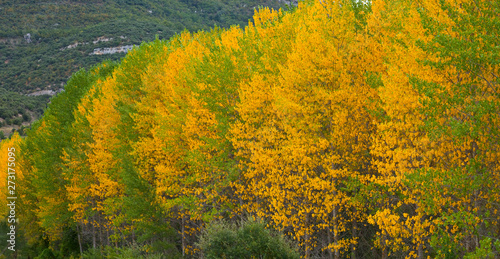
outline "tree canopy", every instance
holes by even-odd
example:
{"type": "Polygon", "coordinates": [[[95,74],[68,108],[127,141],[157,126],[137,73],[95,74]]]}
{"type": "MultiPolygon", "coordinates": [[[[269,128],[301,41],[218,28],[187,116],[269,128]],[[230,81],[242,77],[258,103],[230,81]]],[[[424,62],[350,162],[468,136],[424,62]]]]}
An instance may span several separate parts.
{"type": "MultiPolygon", "coordinates": [[[[66,240],[77,237],[81,250],[136,248],[142,256],[165,255],[199,259],[207,250],[200,250],[199,244],[216,237],[217,249],[233,234],[248,244],[247,234],[255,230],[260,239],[268,231],[259,227],[239,233],[210,225],[221,220],[237,225],[251,218],[261,218],[268,228],[294,241],[302,258],[494,258],[500,256],[500,170],[499,165],[500,67],[498,55],[500,20],[500,1],[445,0],[439,1],[379,0],[368,3],[345,1],[301,1],[297,7],[287,11],[260,8],[246,27],[214,28],[194,33],[186,31],[167,40],[157,39],[135,48],[120,62],[106,62],[73,75],[64,92],[53,98],[43,118],[33,125],[24,139],[15,136],[0,143],[0,158],[5,159],[9,147],[18,146],[22,209],[20,224],[30,245],[65,257],[80,254],[66,240]]],[[[6,178],[6,163],[1,162],[0,171],[6,178]]]]}

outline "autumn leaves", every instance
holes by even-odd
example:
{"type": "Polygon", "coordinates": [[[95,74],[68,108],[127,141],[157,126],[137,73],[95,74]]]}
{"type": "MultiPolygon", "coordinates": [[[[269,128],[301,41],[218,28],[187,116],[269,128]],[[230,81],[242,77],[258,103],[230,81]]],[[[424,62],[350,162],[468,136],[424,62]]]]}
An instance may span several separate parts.
{"type": "Polygon", "coordinates": [[[74,76],[66,91],[56,98],[43,119],[35,125],[25,140],[14,137],[10,142],[19,142],[24,156],[23,176],[31,190],[25,195],[26,215],[37,220],[38,228],[29,235],[47,234],[56,245],[68,227],[76,229],[94,245],[124,246],[142,236],[145,244],[176,242],[165,233],[173,231],[178,237],[177,248],[185,255],[198,255],[196,240],[205,223],[219,219],[238,221],[250,216],[263,218],[269,225],[295,239],[304,257],[350,258],[393,255],[412,258],[458,256],[476,253],[481,244],[490,244],[484,251],[494,253],[499,233],[498,138],[498,67],[492,47],[499,43],[485,27],[498,32],[498,25],[485,20],[498,20],[491,11],[499,6],[487,1],[402,1],[375,1],[370,5],[347,1],[302,1],[296,11],[286,13],[265,9],[257,11],[253,22],[243,30],[237,27],[179,35],[167,42],[155,41],[135,49],[118,65],[108,63],[74,76]],[[481,44],[471,44],[471,37],[481,44]]]}

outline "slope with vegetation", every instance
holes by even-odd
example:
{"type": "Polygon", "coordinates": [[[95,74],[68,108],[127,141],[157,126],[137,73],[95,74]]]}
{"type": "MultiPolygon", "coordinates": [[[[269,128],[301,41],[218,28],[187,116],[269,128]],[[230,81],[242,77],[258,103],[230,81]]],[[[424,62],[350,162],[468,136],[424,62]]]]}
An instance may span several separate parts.
{"type": "MultiPolygon", "coordinates": [[[[82,68],[88,68],[107,59],[118,60],[124,57],[125,53],[118,53],[110,55],[93,55],[95,49],[136,45],[159,38],[167,39],[184,30],[197,31],[216,26],[227,28],[233,24],[246,25],[258,6],[268,6],[275,9],[286,6],[277,0],[251,0],[245,1],[237,0],[227,1],[213,0],[209,1],[179,0],[109,0],[75,1],[71,0],[39,1],[14,1],[0,1],[0,96],[0,116],[3,125],[12,124],[18,115],[31,112],[35,118],[39,118],[50,96],[41,97],[25,96],[29,94],[54,93],[61,91],[71,75],[82,68]]],[[[24,120],[28,123],[32,120],[24,120]]]]}
{"type": "MultiPolygon", "coordinates": [[[[61,257],[121,253],[132,250],[143,257],[163,256],[193,258],[238,255],[266,243],[285,258],[297,257],[290,242],[279,236],[280,243],[268,244],[269,236],[283,235],[295,243],[302,258],[495,258],[500,256],[500,125],[499,2],[483,0],[450,0],[442,1],[378,0],[368,4],[346,0],[342,1],[305,1],[289,12],[260,9],[247,27],[215,28],[195,33],[185,32],[168,40],[157,39],[132,50],[120,63],[106,62],[73,75],[64,92],[53,99],[43,118],[34,124],[25,140],[16,135],[0,144],[2,162],[6,160],[9,146],[17,148],[17,161],[20,226],[30,254],[50,254],[61,257]],[[260,218],[269,230],[247,226],[246,220],[260,218]],[[231,225],[244,225],[240,229],[219,227],[221,221],[231,225]],[[237,249],[238,242],[247,243],[246,249],[237,249]],[[243,241],[250,237],[260,242],[243,241]]],[[[7,176],[6,161],[0,167],[3,179],[7,176]]]]}

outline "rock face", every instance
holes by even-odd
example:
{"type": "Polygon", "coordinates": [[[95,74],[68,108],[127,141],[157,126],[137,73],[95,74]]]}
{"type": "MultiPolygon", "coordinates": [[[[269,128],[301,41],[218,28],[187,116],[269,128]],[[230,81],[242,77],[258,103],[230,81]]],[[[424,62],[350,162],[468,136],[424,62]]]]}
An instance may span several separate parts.
{"type": "Polygon", "coordinates": [[[63,91],[63,89],[60,89],[56,91],[52,90],[45,90],[37,91],[26,95],[29,96],[35,96],[48,95],[53,96],[57,94],[58,93],[63,91]]]}
{"type": "Polygon", "coordinates": [[[284,3],[288,5],[290,5],[297,6],[298,4],[298,0],[279,0],[279,1],[284,3]]]}
{"type": "MultiPolygon", "coordinates": [[[[107,38],[103,36],[100,37],[93,41],[93,44],[96,44],[100,42],[107,42],[113,40],[113,38],[107,38]]],[[[124,36],[119,36],[122,37],[124,36]]]]}
{"type": "Polygon", "coordinates": [[[133,46],[134,45],[125,45],[127,46],[122,46],[107,48],[97,48],[89,55],[100,55],[109,54],[122,53],[126,53],[131,50],[132,50],[133,46]]]}
{"type": "MultiPolygon", "coordinates": [[[[128,45],[124,46],[120,46],[107,48],[95,48],[92,53],[88,54],[91,55],[101,55],[106,54],[123,53],[121,52],[126,53],[133,48],[133,45],[128,45]]],[[[69,49],[75,48],[79,46],[91,44],[88,42],[74,42],[76,43],[67,46],[60,49],[62,51],[69,49]]],[[[92,41],[92,44],[97,44],[101,42],[109,42],[113,40],[113,38],[107,38],[104,36],[102,36],[97,38],[97,39],[92,41]]],[[[120,36],[120,39],[125,39],[128,37],[124,36],[120,36]]]]}
{"type": "Polygon", "coordinates": [[[85,45],[89,43],[87,42],[75,42],[75,43],[62,48],[59,50],[63,51],[67,49],[70,49],[75,48],[80,45],[85,45]]]}
{"type": "Polygon", "coordinates": [[[31,43],[32,42],[31,38],[31,34],[30,33],[26,33],[28,34],[24,35],[24,39],[25,39],[27,43],[31,43]]]}

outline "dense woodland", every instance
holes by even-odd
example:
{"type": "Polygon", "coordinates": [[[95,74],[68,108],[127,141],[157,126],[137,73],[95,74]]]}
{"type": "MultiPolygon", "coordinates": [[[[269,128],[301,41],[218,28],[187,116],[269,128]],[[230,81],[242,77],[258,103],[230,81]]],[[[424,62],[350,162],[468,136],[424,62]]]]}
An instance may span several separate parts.
{"type": "MultiPolygon", "coordinates": [[[[45,258],[93,255],[132,248],[144,257],[215,258],[205,245],[221,223],[241,226],[244,221],[258,219],[305,258],[498,258],[500,254],[500,37],[500,2],[484,0],[375,0],[370,3],[325,0],[300,2],[297,8],[285,12],[261,8],[246,27],[215,28],[194,33],[185,32],[168,40],[157,39],[134,49],[120,62],[107,62],[73,74],[64,91],[53,98],[42,119],[35,123],[24,138],[14,135],[0,144],[0,174],[6,179],[8,148],[15,146],[19,221],[23,241],[21,254],[41,255],[45,258]]],[[[240,232],[220,232],[228,238],[250,233],[243,226],[240,232]]],[[[4,179],[0,187],[4,201],[6,188],[4,179]]],[[[7,215],[7,208],[2,207],[2,215],[7,215]]]]}
{"type": "Polygon", "coordinates": [[[213,0],[90,0],[85,1],[69,0],[14,0],[0,2],[0,119],[3,125],[13,124],[21,106],[29,106],[35,102],[35,108],[21,107],[22,113],[31,113],[36,120],[42,115],[48,101],[48,96],[42,99],[24,95],[43,90],[51,90],[56,92],[62,90],[70,76],[82,68],[89,68],[108,59],[117,61],[124,57],[124,52],[110,55],[92,55],[93,49],[131,45],[139,45],[143,42],[150,42],[156,38],[167,39],[184,30],[194,31],[207,30],[214,26],[228,28],[233,24],[246,25],[251,18],[256,7],[266,6],[276,9],[287,6],[277,0],[233,0],[229,1],[213,0]],[[13,95],[20,96],[12,100],[13,95]],[[30,38],[24,38],[29,34],[30,38]]]}

